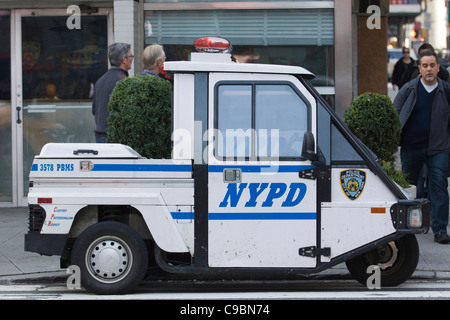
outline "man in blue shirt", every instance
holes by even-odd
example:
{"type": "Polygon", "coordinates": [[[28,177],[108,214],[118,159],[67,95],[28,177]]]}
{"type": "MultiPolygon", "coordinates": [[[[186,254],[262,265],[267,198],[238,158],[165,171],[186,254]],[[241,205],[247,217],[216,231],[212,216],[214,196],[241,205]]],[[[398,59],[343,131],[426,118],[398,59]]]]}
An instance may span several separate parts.
{"type": "Polygon", "coordinates": [[[162,46],[157,44],[147,46],[144,50],[143,55],[144,71],[140,75],[150,75],[159,77],[159,75],[162,71],[163,65],[166,59],[166,56],[162,46]]]}
{"type": "Polygon", "coordinates": [[[427,164],[429,189],[429,193],[432,209],[432,222],[431,227],[433,231],[435,241],[439,243],[450,243],[450,238],[447,233],[449,206],[448,181],[446,172],[448,168],[450,143],[449,112],[449,106],[444,91],[445,83],[437,77],[439,69],[438,58],[435,52],[426,51],[421,54],[418,67],[421,76],[406,83],[398,93],[394,101],[402,126],[401,150],[400,154],[402,163],[402,169],[406,174],[410,183],[416,185],[423,165],[427,164]]]}

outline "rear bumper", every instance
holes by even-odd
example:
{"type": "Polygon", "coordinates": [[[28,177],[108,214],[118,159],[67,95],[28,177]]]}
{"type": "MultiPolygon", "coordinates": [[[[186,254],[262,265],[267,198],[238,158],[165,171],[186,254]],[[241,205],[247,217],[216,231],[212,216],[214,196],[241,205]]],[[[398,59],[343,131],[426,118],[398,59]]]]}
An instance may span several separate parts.
{"type": "Polygon", "coordinates": [[[64,249],[68,236],[67,234],[41,234],[35,231],[29,231],[25,236],[24,242],[25,250],[26,251],[38,253],[44,255],[61,255],[64,249]]]}
{"type": "Polygon", "coordinates": [[[67,234],[41,234],[41,230],[45,220],[46,216],[45,210],[38,205],[29,205],[29,209],[28,224],[29,228],[28,232],[24,237],[24,249],[25,251],[38,253],[44,255],[61,255],[65,246],[68,236],[67,234]]]}

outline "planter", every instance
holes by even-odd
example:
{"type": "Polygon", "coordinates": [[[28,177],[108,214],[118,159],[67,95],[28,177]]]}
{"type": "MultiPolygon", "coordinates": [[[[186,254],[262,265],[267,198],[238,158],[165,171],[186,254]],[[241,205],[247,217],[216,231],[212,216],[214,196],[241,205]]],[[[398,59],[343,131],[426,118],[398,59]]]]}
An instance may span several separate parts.
{"type": "Polygon", "coordinates": [[[415,199],[417,194],[417,187],[414,185],[412,185],[408,188],[404,188],[404,190],[408,192],[411,195],[412,199],[415,199]]]}

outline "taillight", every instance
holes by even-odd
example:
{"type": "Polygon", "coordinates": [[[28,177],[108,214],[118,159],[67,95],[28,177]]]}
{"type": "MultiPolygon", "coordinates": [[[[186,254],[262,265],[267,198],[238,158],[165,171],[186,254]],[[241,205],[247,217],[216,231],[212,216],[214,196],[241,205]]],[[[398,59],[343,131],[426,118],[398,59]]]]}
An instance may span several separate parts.
{"type": "Polygon", "coordinates": [[[51,204],[52,202],[52,198],[38,198],[38,202],[37,200],[38,203],[47,204],[51,204]]]}

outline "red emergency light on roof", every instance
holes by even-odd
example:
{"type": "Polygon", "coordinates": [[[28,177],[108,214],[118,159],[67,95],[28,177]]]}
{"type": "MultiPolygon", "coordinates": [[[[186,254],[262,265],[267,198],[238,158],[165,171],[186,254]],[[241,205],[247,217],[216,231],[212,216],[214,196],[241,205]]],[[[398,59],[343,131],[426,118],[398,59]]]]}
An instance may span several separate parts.
{"type": "Polygon", "coordinates": [[[230,42],[227,40],[222,38],[216,37],[205,37],[203,38],[195,39],[194,44],[195,47],[198,51],[212,53],[223,52],[229,49],[230,49],[230,42]]]}

